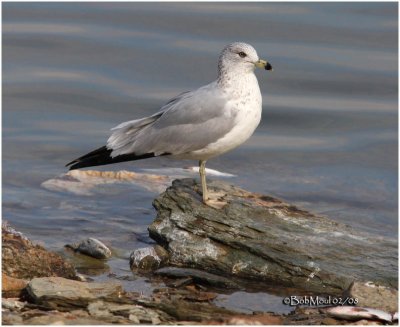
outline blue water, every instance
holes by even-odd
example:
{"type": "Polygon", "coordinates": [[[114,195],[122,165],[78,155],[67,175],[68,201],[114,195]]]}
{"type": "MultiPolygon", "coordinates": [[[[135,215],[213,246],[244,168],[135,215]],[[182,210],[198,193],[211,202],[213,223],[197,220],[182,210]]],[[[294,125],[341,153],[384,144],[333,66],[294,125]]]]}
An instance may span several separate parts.
{"type": "MultiPolygon", "coordinates": [[[[302,207],[396,242],[398,230],[398,16],[397,3],[62,3],[3,3],[3,107],[3,189],[3,218],[32,239],[43,242],[51,249],[62,252],[63,245],[90,236],[99,238],[117,250],[119,257],[109,261],[110,271],[119,274],[130,274],[127,258],[133,249],[148,245],[147,227],[156,216],[151,204],[156,194],[131,185],[101,185],[92,196],[78,196],[68,192],[54,192],[42,188],[40,183],[66,172],[64,165],[71,160],[105,143],[110,129],[121,122],[151,114],[170,98],[183,91],[206,84],[216,77],[216,61],[221,48],[233,41],[246,41],[256,48],[260,57],[268,60],[274,67],[273,73],[258,70],[257,74],[263,97],[263,120],[253,137],[239,148],[209,162],[208,167],[237,175],[231,182],[252,191],[275,195],[302,207]]],[[[197,163],[159,158],[99,168],[105,170],[181,167],[197,163]]],[[[139,277],[138,282],[126,287],[145,289],[152,287],[139,277]]],[[[267,309],[286,311],[278,302],[275,307],[268,304],[267,309]]]]}

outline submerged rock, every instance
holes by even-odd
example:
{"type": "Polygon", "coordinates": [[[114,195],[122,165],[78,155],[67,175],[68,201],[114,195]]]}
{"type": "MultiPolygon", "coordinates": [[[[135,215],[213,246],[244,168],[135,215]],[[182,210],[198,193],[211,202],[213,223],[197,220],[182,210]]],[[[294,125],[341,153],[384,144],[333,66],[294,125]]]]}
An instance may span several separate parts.
{"type": "Polygon", "coordinates": [[[150,236],[169,251],[170,264],[195,268],[219,274],[263,281],[325,294],[340,294],[347,289],[354,280],[379,280],[386,284],[397,284],[397,272],[392,270],[397,262],[395,244],[385,243],[369,235],[356,231],[348,226],[308,212],[269,196],[251,193],[223,182],[209,181],[209,191],[222,194],[222,201],[227,202],[226,206],[219,210],[204,205],[201,200],[201,186],[194,179],[175,180],[171,186],[153,202],[158,216],[149,228],[150,236]],[[388,253],[387,246],[393,246],[393,255],[388,253]]]}
{"type": "Polygon", "coordinates": [[[217,275],[206,272],[200,270],[188,268],[169,267],[165,267],[155,271],[155,274],[163,276],[178,278],[190,277],[195,283],[211,285],[211,286],[219,288],[238,289],[241,287],[236,283],[230,279],[217,275]]]}
{"type": "MultiPolygon", "coordinates": [[[[143,169],[146,173],[139,173],[125,170],[117,171],[81,170],[73,170],[61,175],[45,181],[40,185],[45,189],[53,191],[71,192],[78,195],[89,196],[93,195],[95,189],[102,185],[118,183],[130,183],[142,187],[151,192],[160,193],[164,191],[171,183],[174,179],[198,175],[199,167],[186,167],[184,168],[169,168],[147,169],[143,169]]],[[[207,176],[232,177],[235,175],[207,168],[206,169],[207,176]]]]}
{"type": "Polygon", "coordinates": [[[42,277],[59,276],[67,278],[76,278],[74,267],[59,255],[55,253],[48,251],[39,245],[35,245],[23,235],[8,226],[3,224],[2,229],[2,272],[6,274],[9,277],[28,280],[37,277],[42,277]]]}
{"type": "Polygon", "coordinates": [[[110,258],[112,254],[111,251],[105,244],[98,240],[94,238],[89,238],[87,239],[82,241],[78,243],[71,244],[67,244],[66,247],[70,248],[77,252],[99,259],[106,259],[110,258]]]}

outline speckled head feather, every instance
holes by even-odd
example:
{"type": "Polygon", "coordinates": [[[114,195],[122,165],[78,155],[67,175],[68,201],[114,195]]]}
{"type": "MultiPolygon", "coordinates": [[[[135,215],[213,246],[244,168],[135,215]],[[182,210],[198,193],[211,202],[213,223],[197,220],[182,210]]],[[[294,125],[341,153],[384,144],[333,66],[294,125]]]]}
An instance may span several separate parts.
{"type": "Polygon", "coordinates": [[[256,51],[251,45],[241,42],[235,42],[226,46],[222,51],[219,57],[218,66],[218,76],[220,76],[230,72],[243,73],[249,72],[254,70],[255,64],[259,59],[258,55],[256,51]]]}

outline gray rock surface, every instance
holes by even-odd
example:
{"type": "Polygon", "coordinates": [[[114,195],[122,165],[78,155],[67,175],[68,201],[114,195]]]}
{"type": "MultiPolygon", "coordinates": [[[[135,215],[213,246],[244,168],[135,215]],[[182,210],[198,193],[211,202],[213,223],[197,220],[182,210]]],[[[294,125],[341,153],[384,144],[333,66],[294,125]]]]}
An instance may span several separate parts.
{"type": "Polygon", "coordinates": [[[140,305],[134,304],[121,304],[109,302],[99,301],[88,304],[88,310],[89,314],[93,317],[100,318],[110,318],[116,315],[124,317],[128,319],[133,324],[150,324],[157,325],[172,320],[171,317],[162,311],[146,308],[140,305]]]}
{"type": "Polygon", "coordinates": [[[107,259],[111,257],[112,253],[111,251],[105,244],[98,240],[94,238],[89,238],[87,239],[82,241],[78,243],[71,244],[67,244],[66,247],[70,248],[77,252],[99,259],[107,259]]]}
{"type": "MultiPolygon", "coordinates": [[[[2,323],[18,325],[97,325],[108,324],[185,325],[204,324],[211,325],[221,324],[260,325],[293,325],[348,324],[350,320],[344,320],[341,315],[339,320],[331,318],[330,314],[318,308],[305,308],[299,307],[287,315],[282,315],[264,312],[258,312],[251,314],[244,314],[219,307],[211,302],[218,294],[200,290],[194,285],[189,285],[179,289],[165,287],[155,290],[151,297],[145,297],[133,292],[120,292],[120,286],[110,283],[90,283],[66,280],[62,278],[36,278],[27,288],[32,297],[28,297],[29,302],[23,302],[16,299],[2,299],[2,323]]],[[[370,322],[382,323],[382,319],[376,320],[372,314],[370,322]]],[[[351,315],[351,319],[356,324],[362,321],[351,315]]],[[[359,315],[362,320],[365,315],[359,315]]]]}
{"type": "Polygon", "coordinates": [[[159,269],[155,271],[155,274],[163,276],[178,278],[190,277],[194,282],[200,284],[204,283],[212,286],[220,288],[235,289],[239,289],[242,287],[231,279],[221,276],[213,274],[196,269],[189,268],[169,267],[165,267],[159,269]]]}
{"type": "Polygon", "coordinates": [[[351,285],[349,292],[349,296],[352,298],[357,299],[357,305],[359,306],[373,308],[382,310],[394,314],[398,309],[398,291],[395,289],[376,284],[370,282],[364,283],[356,282],[351,285]]]}
{"type": "Polygon", "coordinates": [[[86,307],[91,302],[101,299],[114,299],[118,297],[122,291],[121,285],[112,282],[108,283],[88,283],[66,279],[59,277],[49,277],[47,278],[35,278],[30,281],[27,287],[27,291],[35,303],[54,309],[62,311],[66,311],[72,308],[86,307]]]}
{"type": "Polygon", "coordinates": [[[130,266],[131,270],[139,269],[140,270],[149,271],[157,269],[167,261],[169,256],[168,252],[165,249],[158,245],[149,247],[136,249],[132,252],[130,256],[130,266]]]}
{"type": "Polygon", "coordinates": [[[397,285],[397,244],[386,239],[380,239],[324,217],[318,216],[272,197],[248,192],[222,182],[208,181],[210,192],[224,193],[222,200],[227,202],[226,206],[219,210],[206,206],[201,202],[200,185],[193,179],[178,180],[153,202],[158,216],[149,228],[150,236],[169,251],[169,262],[173,265],[191,267],[219,274],[269,282],[319,293],[340,294],[349,287],[354,280],[365,281],[380,281],[384,284],[397,285]]]}

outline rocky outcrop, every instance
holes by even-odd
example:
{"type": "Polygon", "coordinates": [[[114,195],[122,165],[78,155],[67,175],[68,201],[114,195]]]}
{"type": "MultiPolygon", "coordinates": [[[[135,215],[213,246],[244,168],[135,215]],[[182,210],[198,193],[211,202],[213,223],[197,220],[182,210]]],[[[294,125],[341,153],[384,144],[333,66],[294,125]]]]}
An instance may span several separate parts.
{"type": "MultiPolygon", "coordinates": [[[[150,279],[159,282],[164,280],[165,286],[154,289],[152,295],[146,296],[137,292],[130,292],[123,290],[120,283],[111,281],[99,283],[73,280],[60,277],[44,277],[22,280],[3,276],[3,295],[5,284],[10,283],[9,290],[17,291],[16,298],[2,298],[2,324],[7,325],[31,325],[69,324],[73,325],[134,324],[156,325],[235,324],[255,324],[272,325],[283,324],[291,325],[322,324],[391,324],[396,322],[397,314],[380,310],[382,304],[377,308],[330,307],[331,309],[299,307],[287,315],[276,314],[267,312],[256,312],[245,314],[224,308],[214,301],[219,297],[215,290],[243,288],[242,279],[233,278],[229,275],[223,276],[191,268],[166,267],[158,268],[153,274],[147,270],[148,266],[142,266],[143,262],[156,254],[164,264],[168,263],[166,256],[173,256],[155,245],[152,251],[142,250],[133,252],[133,260],[138,260],[133,269],[138,272],[144,270],[150,279]]],[[[392,302],[397,295],[391,289],[379,287],[374,284],[371,296],[375,296],[373,303],[368,301],[370,296],[365,291],[364,286],[371,287],[371,285],[353,284],[350,291],[352,296],[359,296],[365,305],[384,302],[386,297],[392,302]]],[[[29,241],[18,232],[12,231],[15,237],[29,243],[29,241]]],[[[77,257],[89,258],[92,264],[103,261],[78,254],[77,257]]]]}
{"type": "Polygon", "coordinates": [[[75,270],[73,266],[56,253],[48,251],[41,246],[34,244],[20,233],[15,231],[14,229],[6,225],[2,225],[2,272],[9,277],[29,280],[35,277],[42,277],[59,276],[67,278],[76,278],[75,270]]]}
{"type": "Polygon", "coordinates": [[[158,216],[149,228],[150,236],[169,252],[169,263],[173,265],[195,268],[222,275],[262,281],[296,288],[321,294],[339,294],[348,289],[353,281],[378,281],[387,285],[397,285],[397,272],[392,268],[396,266],[397,258],[388,254],[387,246],[396,246],[396,244],[385,243],[377,238],[353,229],[348,226],[303,210],[272,197],[260,194],[255,194],[222,182],[208,181],[209,191],[223,195],[220,201],[228,203],[221,209],[215,209],[201,203],[200,185],[193,179],[178,180],[153,202],[158,216]]]}

